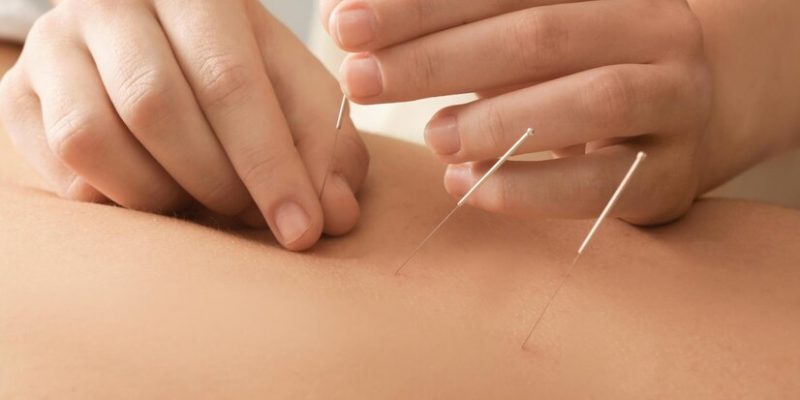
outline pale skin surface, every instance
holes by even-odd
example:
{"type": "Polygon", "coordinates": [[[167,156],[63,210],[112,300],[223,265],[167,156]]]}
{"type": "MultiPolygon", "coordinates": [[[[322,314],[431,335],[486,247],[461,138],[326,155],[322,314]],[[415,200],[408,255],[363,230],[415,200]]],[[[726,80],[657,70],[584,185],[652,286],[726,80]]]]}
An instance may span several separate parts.
{"type": "Polygon", "coordinates": [[[392,276],[397,264],[453,203],[438,183],[444,168],[423,148],[370,136],[366,140],[374,161],[361,198],[364,217],[355,231],[344,239],[324,239],[311,253],[295,254],[280,249],[267,232],[220,231],[189,222],[107,206],[66,201],[41,189],[47,187],[10,147],[4,135],[0,145],[0,253],[0,398],[462,398],[592,398],[607,399],[678,398],[688,399],[793,398],[800,395],[800,322],[796,316],[800,300],[800,213],[759,204],[710,200],[697,204],[685,219],[664,228],[640,230],[614,220],[608,224],[524,352],[520,344],[590,223],[535,220],[522,222],[465,209],[417,258],[403,277],[392,276]]]}

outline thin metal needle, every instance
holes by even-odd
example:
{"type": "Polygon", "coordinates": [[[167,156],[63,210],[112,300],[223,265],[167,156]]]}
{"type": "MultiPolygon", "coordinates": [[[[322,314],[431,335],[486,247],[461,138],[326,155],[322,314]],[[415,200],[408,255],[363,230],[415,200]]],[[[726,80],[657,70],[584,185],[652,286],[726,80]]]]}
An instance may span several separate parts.
{"type": "Polygon", "coordinates": [[[417,254],[432,237],[437,233],[456,212],[461,206],[457,206],[452,209],[448,215],[444,218],[441,221],[420,243],[411,253],[406,259],[398,268],[395,272],[395,275],[399,275],[404,269],[408,264],[417,254]]]}
{"type": "Polygon", "coordinates": [[[346,94],[344,94],[341,103],[338,117],[336,125],[336,129],[339,130],[342,128],[344,120],[345,114],[349,104],[349,100],[346,94]]]}
{"type": "Polygon", "coordinates": [[[528,129],[522,136],[492,167],[460,200],[454,208],[450,212],[427,236],[414,250],[410,255],[399,267],[394,274],[399,275],[409,263],[417,254],[434,236],[458,210],[465,205],[468,201],[486,181],[500,169],[519,149],[534,133],[534,129],[528,129]]]}
{"type": "Polygon", "coordinates": [[[321,199],[324,194],[331,172],[331,167],[335,161],[335,157],[338,143],[339,135],[342,128],[345,114],[349,102],[346,95],[344,95],[340,108],[336,125],[336,130],[332,149],[321,188],[319,195],[321,199]]]}
{"type": "Polygon", "coordinates": [[[595,223],[579,249],[578,253],[570,266],[560,280],[556,289],[549,298],[544,308],[540,313],[521,347],[523,351],[530,340],[555,299],[572,275],[574,269],[596,234],[599,228],[607,218],[620,199],[629,184],[631,179],[647,156],[645,152],[639,152],[633,164],[623,179],[616,191],[595,223]]]}

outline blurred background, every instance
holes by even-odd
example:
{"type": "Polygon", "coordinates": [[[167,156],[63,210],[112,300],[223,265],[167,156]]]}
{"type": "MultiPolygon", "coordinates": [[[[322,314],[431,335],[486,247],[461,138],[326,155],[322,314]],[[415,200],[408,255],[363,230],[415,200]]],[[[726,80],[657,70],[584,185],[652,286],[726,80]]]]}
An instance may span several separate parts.
{"type": "Polygon", "coordinates": [[[269,10],[276,15],[288,25],[299,36],[305,40],[308,40],[311,17],[316,0],[263,0],[269,10]]]}

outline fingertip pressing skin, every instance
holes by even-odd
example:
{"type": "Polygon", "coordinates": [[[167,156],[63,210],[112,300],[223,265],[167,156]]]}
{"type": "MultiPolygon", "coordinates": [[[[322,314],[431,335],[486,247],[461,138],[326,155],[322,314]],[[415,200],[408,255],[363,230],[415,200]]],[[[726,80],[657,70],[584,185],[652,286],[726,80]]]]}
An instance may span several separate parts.
{"type": "Polygon", "coordinates": [[[295,202],[291,201],[286,201],[277,207],[273,217],[274,223],[277,228],[277,234],[280,241],[288,247],[299,246],[303,245],[297,242],[311,229],[311,221],[309,216],[303,208],[295,202]]]}
{"type": "Polygon", "coordinates": [[[316,190],[323,216],[322,228],[326,235],[338,236],[349,232],[357,223],[360,212],[358,202],[354,194],[358,192],[366,176],[369,163],[369,154],[358,132],[348,118],[340,130],[335,130],[330,121],[338,115],[341,96],[341,89],[334,78],[327,73],[323,65],[307,51],[304,45],[286,28],[265,12],[254,16],[254,26],[268,75],[273,79],[275,91],[292,133],[298,153],[306,167],[306,171],[316,190]],[[283,55],[281,59],[274,58],[275,53],[283,55]],[[309,119],[307,115],[316,115],[320,117],[309,119]]]}
{"type": "Polygon", "coordinates": [[[334,236],[341,236],[346,234],[354,229],[359,219],[360,213],[360,207],[352,189],[346,179],[338,174],[334,173],[330,177],[324,193],[322,195],[322,206],[325,217],[324,232],[329,235],[334,236]]]}

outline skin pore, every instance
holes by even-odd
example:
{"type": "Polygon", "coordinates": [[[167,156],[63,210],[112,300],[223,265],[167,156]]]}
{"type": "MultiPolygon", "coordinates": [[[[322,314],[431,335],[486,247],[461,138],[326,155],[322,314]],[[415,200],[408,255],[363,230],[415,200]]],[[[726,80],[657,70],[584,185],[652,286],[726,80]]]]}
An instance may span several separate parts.
{"type": "Polygon", "coordinates": [[[645,231],[614,221],[606,225],[524,352],[519,346],[590,225],[590,221],[518,220],[463,209],[398,278],[392,275],[395,267],[454,203],[441,187],[442,165],[424,148],[373,136],[365,137],[373,162],[361,199],[363,218],[353,234],[340,239],[325,239],[309,253],[283,252],[267,232],[228,230],[114,207],[66,201],[52,195],[10,147],[4,133],[0,143],[0,329],[0,398],[121,398],[532,398],[779,398],[799,395],[800,323],[796,318],[800,297],[800,248],[800,215],[795,211],[757,204],[715,200],[701,201],[679,223],[645,231]]]}

